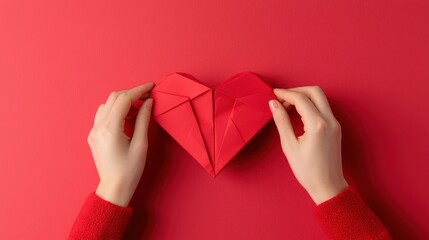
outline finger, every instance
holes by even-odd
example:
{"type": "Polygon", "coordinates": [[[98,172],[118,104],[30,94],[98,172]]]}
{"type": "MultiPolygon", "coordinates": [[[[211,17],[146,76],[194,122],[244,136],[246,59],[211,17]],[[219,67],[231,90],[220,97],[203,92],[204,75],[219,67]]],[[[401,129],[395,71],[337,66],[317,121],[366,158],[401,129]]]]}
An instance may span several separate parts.
{"type": "MultiPolygon", "coordinates": [[[[142,102],[138,102],[137,100],[136,104],[137,103],[135,106],[133,102],[133,104],[130,109],[130,110],[125,118],[128,119],[134,119],[136,118],[141,105],[142,105],[142,102]]],[[[139,100],[143,101],[148,98],[149,98],[150,94],[150,92],[149,92],[142,95],[139,100]]]]}
{"type": "Polygon", "coordinates": [[[140,98],[141,100],[145,100],[146,99],[150,96],[150,92],[146,92],[148,93],[144,93],[140,98]]]}
{"type": "MultiPolygon", "coordinates": [[[[100,118],[103,120],[107,119],[107,118],[110,113],[114,103],[119,95],[125,92],[132,90],[132,89],[124,89],[126,90],[121,90],[110,93],[110,94],[106,102],[103,113],[100,118]]],[[[146,85],[146,87],[150,87],[149,91],[153,86],[155,84],[152,82],[148,82],[148,83],[138,86],[134,88],[133,89],[140,88],[146,85]],[[152,85],[151,87],[149,86],[152,85]]],[[[145,96],[150,96],[145,93],[140,97],[144,100],[145,96]]]]}
{"type": "Polygon", "coordinates": [[[103,111],[100,117],[101,120],[99,121],[103,121],[108,118],[107,117],[109,114],[114,102],[116,101],[116,99],[120,93],[122,93],[125,90],[119,91],[110,93],[110,94],[103,108],[103,111]]]}
{"type": "Polygon", "coordinates": [[[302,93],[306,95],[314,104],[317,108],[324,116],[331,117],[333,116],[333,114],[326,96],[322,90],[319,86],[308,86],[304,87],[299,87],[291,88],[287,89],[289,90],[302,93]]]}
{"type": "Polygon", "coordinates": [[[102,104],[99,106],[94,119],[94,126],[99,124],[101,120],[101,116],[103,111],[104,105],[105,104],[102,104]]]}
{"type": "Polygon", "coordinates": [[[106,120],[110,123],[115,127],[122,131],[123,129],[124,121],[130,109],[132,104],[153,88],[154,84],[152,81],[148,83],[144,84],[129,90],[120,93],[116,99],[106,120]]]}
{"type": "Polygon", "coordinates": [[[321,114],[315,106],[307,96],[302,93],[291,91],[284,89],[274,89],[274,93],[279,99],[279,100],[288,102],[290,104],[294,105],[296,110],[301,117],[304,125],[304,127],[311,127],[313,122],[321,117],[321,114]]]}
{"type": "Polygon", "coordinates": [[[285,108],[281,105],[279,101],[275,100],[269,100],[269,105],[273,115],[273,118],[278,130],[282,144],[282,146],[286,146],[293,145],[297,143],[297,139],[295,134],[288,114],[285,108]]]}
{"type": "Polygon", "coordinates": [[[138,114],[139,108],[135,106],[132,105],[129,111],[129,112],[125,118],[126,119],[132,119],[136,118],[137,114],[138,114]]]}
{"type": "Polygon", "coordinates": [[[149,125],[151,114],[153,102],[153,100],[154,99],[148,98],[143,104],[140,108],[138,114],[136,118],[135,126],[132,140],[131,141],[131,148],[138,148],[143,146],[147,146],[148,143],[147,138],[148,127],[149,125]]]}
{"type": "Polygon", "coordinates": [[[281,103],[286,110],[287,111],[291,109],[292,107],[293,109],[293,105],[285,101],[281,102],[281,103]]]}

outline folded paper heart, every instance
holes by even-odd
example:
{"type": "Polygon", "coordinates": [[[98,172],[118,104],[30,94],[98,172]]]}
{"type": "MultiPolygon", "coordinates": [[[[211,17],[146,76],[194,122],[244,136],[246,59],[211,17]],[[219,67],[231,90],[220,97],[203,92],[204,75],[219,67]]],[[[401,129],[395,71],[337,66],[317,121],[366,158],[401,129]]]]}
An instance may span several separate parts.
{"type": "Polygon", "coordinates": [[[202,84],[190,75],[179,73],[174,73],[167,76],[156,84],[151,93],[151,97],[154,99],[153,112],[154,119],[214,178],[224,167],[260,130],[272,117],[268,105],[268,101],[275,98],[271,87],[252,72],[242,72],[235,75],[225,81],[214,90],[202,84]]]}

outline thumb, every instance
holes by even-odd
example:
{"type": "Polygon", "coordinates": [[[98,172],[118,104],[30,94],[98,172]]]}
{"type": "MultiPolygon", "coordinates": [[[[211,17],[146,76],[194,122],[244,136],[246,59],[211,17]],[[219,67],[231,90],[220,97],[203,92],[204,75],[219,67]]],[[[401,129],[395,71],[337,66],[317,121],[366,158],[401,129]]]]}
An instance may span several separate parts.
{"type": "Polygon", "coordinates": [[[131,141],[131,147],[140,147],[142,146],[147,147],[147,135],[149,123],[150,120],[152,107],[153,103],[153,99],[149,98],[144,101],[144,102],[140,108],[137,115],[135,123],[135,127],[133,137],[131,141]]]}
{"type": "Polygon", "coordinates": [[[278,100],[270,100],[269,103],[270,108],[273,115],[273,118],[279,133],[282,144],[282,146],[289,146],[290,144],[294,144],[293,145],[297,143],[297,139],[295,134],[288,114],[286,110],[283,106],[278,100]]]}

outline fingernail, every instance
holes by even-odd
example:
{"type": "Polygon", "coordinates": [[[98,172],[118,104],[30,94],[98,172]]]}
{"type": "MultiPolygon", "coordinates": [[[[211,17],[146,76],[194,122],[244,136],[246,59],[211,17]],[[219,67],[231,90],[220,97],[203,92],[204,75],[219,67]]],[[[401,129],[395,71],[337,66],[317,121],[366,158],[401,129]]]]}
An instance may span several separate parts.
{"type": "Polygon", "coordinates": [[[269,103],[270,108],[273,113],[278,107],[279,107],[277,101],[273,100],[270,100],[269,103]]]}
{"type": "Polygon", "coordinates": [[[152,108],[153,103],[153,99],[151,98],[149,98],[145,100],[145,107],[150,111],[152,108]]]}

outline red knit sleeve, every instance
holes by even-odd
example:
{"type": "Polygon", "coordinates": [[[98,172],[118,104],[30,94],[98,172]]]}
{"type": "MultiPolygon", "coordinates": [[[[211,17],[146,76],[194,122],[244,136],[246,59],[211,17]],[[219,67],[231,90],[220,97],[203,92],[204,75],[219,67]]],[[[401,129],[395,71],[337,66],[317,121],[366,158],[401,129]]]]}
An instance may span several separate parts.
{"type": "Polygon", "coordinates": [[[366,205],[354,187],[350,186],[334,197],[316,206],[313,212],[321,227],[329,239],[348,239],[371,240],[390,240],[391,238],[387,230],[375,215],[366,205]]]}
{"type": "Polygon", "coordinates": [[[132,213],[132,209],[129,207],[122,207],[109,202],[101,198],[93,192],[87,197],[87,198],[73,225],[68,239],[72,240],[79,239],[84,239],[88,240],[95,239],[122,239],[122,235],[124,230],[132,213]]]}

